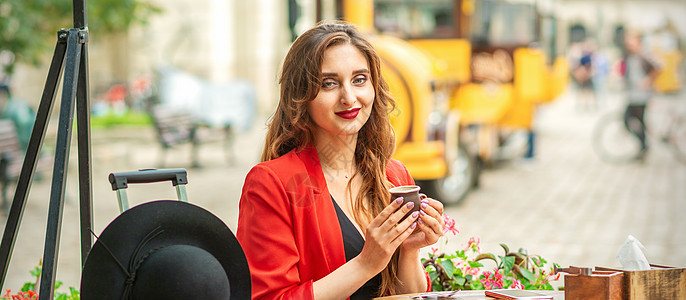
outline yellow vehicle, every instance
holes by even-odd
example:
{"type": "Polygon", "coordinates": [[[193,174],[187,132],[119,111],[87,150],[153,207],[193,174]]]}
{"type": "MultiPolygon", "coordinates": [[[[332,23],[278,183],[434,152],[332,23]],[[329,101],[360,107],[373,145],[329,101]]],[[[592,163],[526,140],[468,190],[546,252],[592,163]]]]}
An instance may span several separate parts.
{"type": "Polygon", "coordinates": [[[678,94],[681,90],[684,79],[684,64],[683,49],[681,45],[681,39],[675,26],[671,21],[667,21],[661,28],[650,34],[646,44],[648,49],[661,63],[661,69],[654,83],[655,92],[666,94],[678,94]]]}
{"type": "Polygon", "coordinates": [[[683,58],[681,54],[678,50],[671,50],[669,51],[656,51],[662,63],[662,68],[656,79],[654,85],[656,91],[660,93],[668,93],[676,94],[682,89],[682,82],[680,69],[683,64],[683,58]]]}
{"type": "Polygon", "coordinates": [[[396,133],[397,147],[394,157],[404,162],[411,174],[427,194],[446,203],[458,203],[478,182],[481,161],[488,162],[496,159],[506,135],[520,129],[530,129],[536,103],[552,100],[564,87],[567,73],[564,59],[555,60],[556,69],[547,67],[547,57],[541,49],[526,46],[539,41],[538,26],[539,15],[532,4],[514,4],[500,0],[351,0],[328,1],[320,0],[316,2],[319,19],[325,7],[334,7],[336,16],[357,25],[372,36],[372,41],[382,59],[382,72],[399,107],[391,118],[396,133]]]}

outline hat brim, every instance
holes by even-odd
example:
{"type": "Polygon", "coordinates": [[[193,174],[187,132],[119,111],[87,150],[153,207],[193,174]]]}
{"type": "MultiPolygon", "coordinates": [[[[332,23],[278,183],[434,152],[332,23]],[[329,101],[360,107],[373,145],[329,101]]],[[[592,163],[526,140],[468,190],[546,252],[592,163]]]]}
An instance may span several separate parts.
{"type": "Polygon", "coordinates": [[[164,232],[146,244],[143,250],[175,245],[188,245],[201,248],[213,255],[221,264],[229,280],[231,299],[251,299],[251,279],[246,257],[238,241],[226,224],[210,212],[198,206],[186,202],[167,200],[159,200],[145,203],[134,207],[126,211],[113,220],[104,230],[88,254],[82,273],[80,292],[82,299],[120,299],[123,292],[127,275],[112,257],[113,255],[125,267],[129,266],[132,254],[146,235],[158,227],[164,232]]]}

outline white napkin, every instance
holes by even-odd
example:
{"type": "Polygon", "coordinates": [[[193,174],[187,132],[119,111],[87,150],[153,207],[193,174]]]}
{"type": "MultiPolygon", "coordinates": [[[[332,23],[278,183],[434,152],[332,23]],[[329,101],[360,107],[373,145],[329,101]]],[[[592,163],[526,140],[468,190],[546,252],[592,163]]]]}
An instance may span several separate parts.
{"type": "Polygon", "coordinates": [[[623,268],[623,270],[632,271],[646,270],[650,270],[650,266],[648,262],[646,257],[642,251],[647,249],[640,243],[640,241],[631,235],[628,236],[624,243],[620,248],[616,256],[623,268]]]}

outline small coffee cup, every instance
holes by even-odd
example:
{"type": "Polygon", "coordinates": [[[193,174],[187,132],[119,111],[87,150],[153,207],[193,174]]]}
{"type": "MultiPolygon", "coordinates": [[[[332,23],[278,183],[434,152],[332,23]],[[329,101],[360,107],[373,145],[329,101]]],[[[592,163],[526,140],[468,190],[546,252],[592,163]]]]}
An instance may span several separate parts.
{"type": "Polygon", "coordinates": [[[391,201],[395,201],[395,199],[399,197],[403,197],[403,206],[410,202],[414,203],[414,206],[412,208],[401,220],[403,220],[411,214],[412,212],[420,210],[421,200],[427,197],[425,194],[419,192],[421,188],[416,185],[403,185],[390,188],[389,191],[391,194],[391,201]]]}

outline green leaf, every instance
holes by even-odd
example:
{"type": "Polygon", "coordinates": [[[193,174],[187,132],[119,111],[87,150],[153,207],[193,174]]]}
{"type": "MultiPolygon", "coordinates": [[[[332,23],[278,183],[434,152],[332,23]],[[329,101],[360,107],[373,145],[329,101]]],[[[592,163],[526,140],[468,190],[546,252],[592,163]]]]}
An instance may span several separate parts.
{"type": "Polygon", "coordinates": [[[544,266],[543,265],[543,263],[540,258],[540,257],[533,256],[532,258],[531,256],[531,261],[533,262],[535,266],[540,267],[544,266]]]}
{"type": "Polygon", "coordinates": [[[520,274],[526,278],[529,282],[534,282],[535,280],[535,276],[532,272],[525,268],[519,268],[520,274]]]}
{"type": "Polygon", "coordinates": [[[461,276],[460,277],[459,275],[454,277],[455,281],[458,285],[463,286],[467,280],[465,277],[461,276]]]}
{"type": "Polygon", "coordinates": [[[41,267],[35,267],[34,269],[30,271],[31,276],[36,278],[40,277],[41,273],[41,267]]]}
{"type": "Polygon", "coordinates": [[[79,292],[76,288],[72,287],[69,287],[70,293],[70,299],[73,300],[79,300],[80,296],[79,298],[80,293],[79,292]]]}
{"type": "Polygon", "coordinates": [[[503,263],[503,267],[505,272],[509,273],[512,271],[513,267],[515,264],[515,257],[511,256],[507,256],[505,257],[501,257],[501,259],[503,263]]]}
{"type": "Polygon", "coordinates": [[[21,291],[24,292],[28,292],[30,290],[34,290],[35,286],[35,283],[27,282],[22,286],[21,291]]]}
{"type": "Polygon", "coordinates": [[[521,269],[523,268],[518,265],[515,265],[513,268],[513,273],[516,274],[519,279],[526,279],[522,274],[521,269]]]}
{"type": "Polygon", "coordinates": [[[475,261],[467,261],[467,262],[471,268],[477,268],[484,267],[484,265],[479,262],[475,261]]]}
{"type": "Polygon", "coordinates": [[[436,272],[429,272],[429,276],[432,282],[434,282],[438,276],[439,274],[436,272]]]}
{"type": "Polygon", "coordinates": [[[470,288],[473,290],[484,290],[484,288],[483,283],[477,280],[470,282],[470,288]]]}
{"type": "Polygon", "coordinates": [[[443,268],[447,274],[446,275],[450,278],[452,279],[454,275],[455,267],[452,261],[448,260],[443,260],[445,261],[441,261],[440,264],[443,268]]]}
{"type": "Polygon", "coordinates": [[[494,255],[490,253],[481,253],[483,254],[479,254],[474,260],[475,261],[479,261],[485,259],[490,259],[496,262],[496,263],[498,262],[495,255],[494,255]]]}
{"type": "Polygon", "coordinates": [[[502,243],[500,245],[504,250],[504,251],[506,254],[510,252],[509,249],[509,248],[506,244],[502,243]]]}

